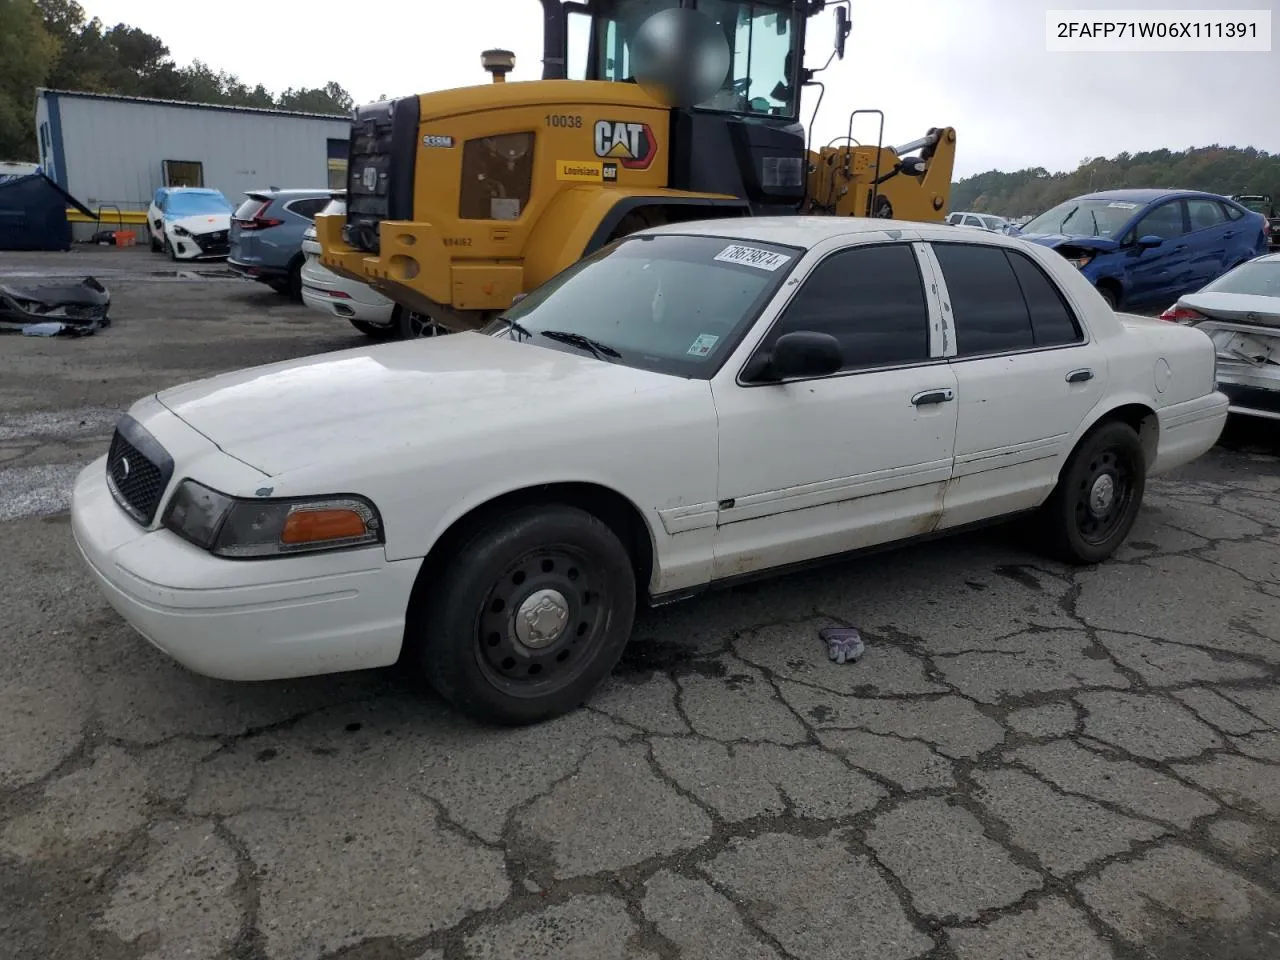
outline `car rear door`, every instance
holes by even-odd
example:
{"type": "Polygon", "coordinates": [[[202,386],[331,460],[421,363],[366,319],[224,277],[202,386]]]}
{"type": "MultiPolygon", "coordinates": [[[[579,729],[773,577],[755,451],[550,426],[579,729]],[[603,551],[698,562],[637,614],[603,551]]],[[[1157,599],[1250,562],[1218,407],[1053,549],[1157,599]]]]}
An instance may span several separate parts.
{"type": "Polygon", "coordinates": [[[1225,212],[1220,204],[1209,198],[1188,198],[1186,202],[1190,231],[1186,237],[1188,260],[1188,288],[1176,291],[1178,295],[1189,290],[1195,290],[1219,276],[1234,264],[1228,262],[1228,232],[1234,237],[1236,230],[1231,230],[1225,212]]]}
{"type": "Polygon", "coordinates": [[[942,495],[951,472],[955,427],[955,377],[943,356],[942,323],[929,266],[921,260],[922,244],[903,240],[847,246],[832,240],[810,252],[816,260],[777,319],[754,347],[753,356],[769,350],[781,334],[801,330],[829,333],[841,343],[846,365],[834,374],[777,383],[745,383],[739,378],[750,363],[726,370],[712,383],[719,424],[719,478],[714,577],[726,578],[930,532],[938,519],[942,495]]]}
{"type": "Polygon", "coordinates": [[[950,364],[957,382],[957,419],[953,477],[946,489],[940,528],[954,527],[1037,506],[1055,485],[1058,468],[1081,421],[1101,398],[1108,374],[1103,349],[1090,340],[1072,307],[1047,270],[1028,253],[999,245],[959,240],[934,241],[928,246],[939,278],[939,292],[952,327],[950,364]]]}

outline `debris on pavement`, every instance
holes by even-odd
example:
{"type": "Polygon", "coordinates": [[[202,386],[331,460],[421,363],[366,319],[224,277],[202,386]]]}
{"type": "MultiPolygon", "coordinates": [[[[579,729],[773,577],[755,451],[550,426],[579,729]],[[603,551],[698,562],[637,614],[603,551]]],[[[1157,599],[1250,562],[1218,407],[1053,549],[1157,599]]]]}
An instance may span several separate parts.
{"type": "Polygon", "coordinates": [[[839,664],[850,662],[857,662],[865,652],[865,645],[858,630],[850,627],[829,627],[820,630],[820,637],[827,645],[829,659],[839,664]]]}
{"type": "Polygon", "coordinates": [[[0,284],[0,329],[17,331],[34,336],[78,336],[91,335],[99,329],[109,326],[110,293],[104,285],[94,277],[89,276],[75,282],[61,282],[33,285],[0,284]]]}

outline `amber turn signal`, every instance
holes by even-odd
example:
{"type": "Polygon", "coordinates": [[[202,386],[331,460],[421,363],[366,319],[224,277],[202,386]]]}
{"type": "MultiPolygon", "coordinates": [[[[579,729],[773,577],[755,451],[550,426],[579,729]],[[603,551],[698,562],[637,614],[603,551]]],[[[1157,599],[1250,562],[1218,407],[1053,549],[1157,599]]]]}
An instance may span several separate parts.
{"type": "Polygon", "coordinates": [[[296,509],[287,517],[280,539],[283,544],[298,544],[361,538],[368,533],[365,520],[358,512],[348,509],[296,509]]]}

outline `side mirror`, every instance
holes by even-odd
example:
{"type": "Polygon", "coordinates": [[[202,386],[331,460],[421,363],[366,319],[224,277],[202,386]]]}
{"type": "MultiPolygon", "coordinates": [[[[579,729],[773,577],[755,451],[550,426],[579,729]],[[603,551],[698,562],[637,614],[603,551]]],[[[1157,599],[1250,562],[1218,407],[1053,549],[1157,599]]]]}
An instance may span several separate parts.
{"type": "Polygon", "coordinates": [[[838,58],[842,60],[845,55],[846,42],[851,30],[851,24],[846,6],[839,6],[836,10],[836,28],[835,49],[838,58]]]}
{"type": "Polygon", "coordinates": [[[765,373],[772,379],[785,379],[799,377],[825,376],[838,371],[844,364],[843,354],[838,340],[830,334],[811,331],[796,331],[782,335],[774,344],[765,373]]]}
{"type": "Polygon", "coordinates": [[[1144,235],[1138,239],[1137,244],[1141,249],[1148,249],[1160,246],[1163,242],[1162,238],[1156,235],[1144,235]]]}

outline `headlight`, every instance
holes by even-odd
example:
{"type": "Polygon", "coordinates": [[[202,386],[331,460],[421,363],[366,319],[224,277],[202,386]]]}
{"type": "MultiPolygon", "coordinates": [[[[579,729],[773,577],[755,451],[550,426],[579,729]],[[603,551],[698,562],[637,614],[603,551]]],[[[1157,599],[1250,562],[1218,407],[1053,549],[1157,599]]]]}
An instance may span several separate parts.
{"type": "Polygon", "coordinates": [[[348,495],[273,500],[232,498],[189,479],[179,485],[165,513],[163,526],[216,555],[229,558],[261,558],[339,549],[382,542],[382,526],[376,510],[366,499],[348,495]]]}
{"type": "Polygon", "coordinates": [[[171,231],[177,235],[183,237],[187,237],[191,235],[187,229],[181,226],[174,226],[171,231]]]}

